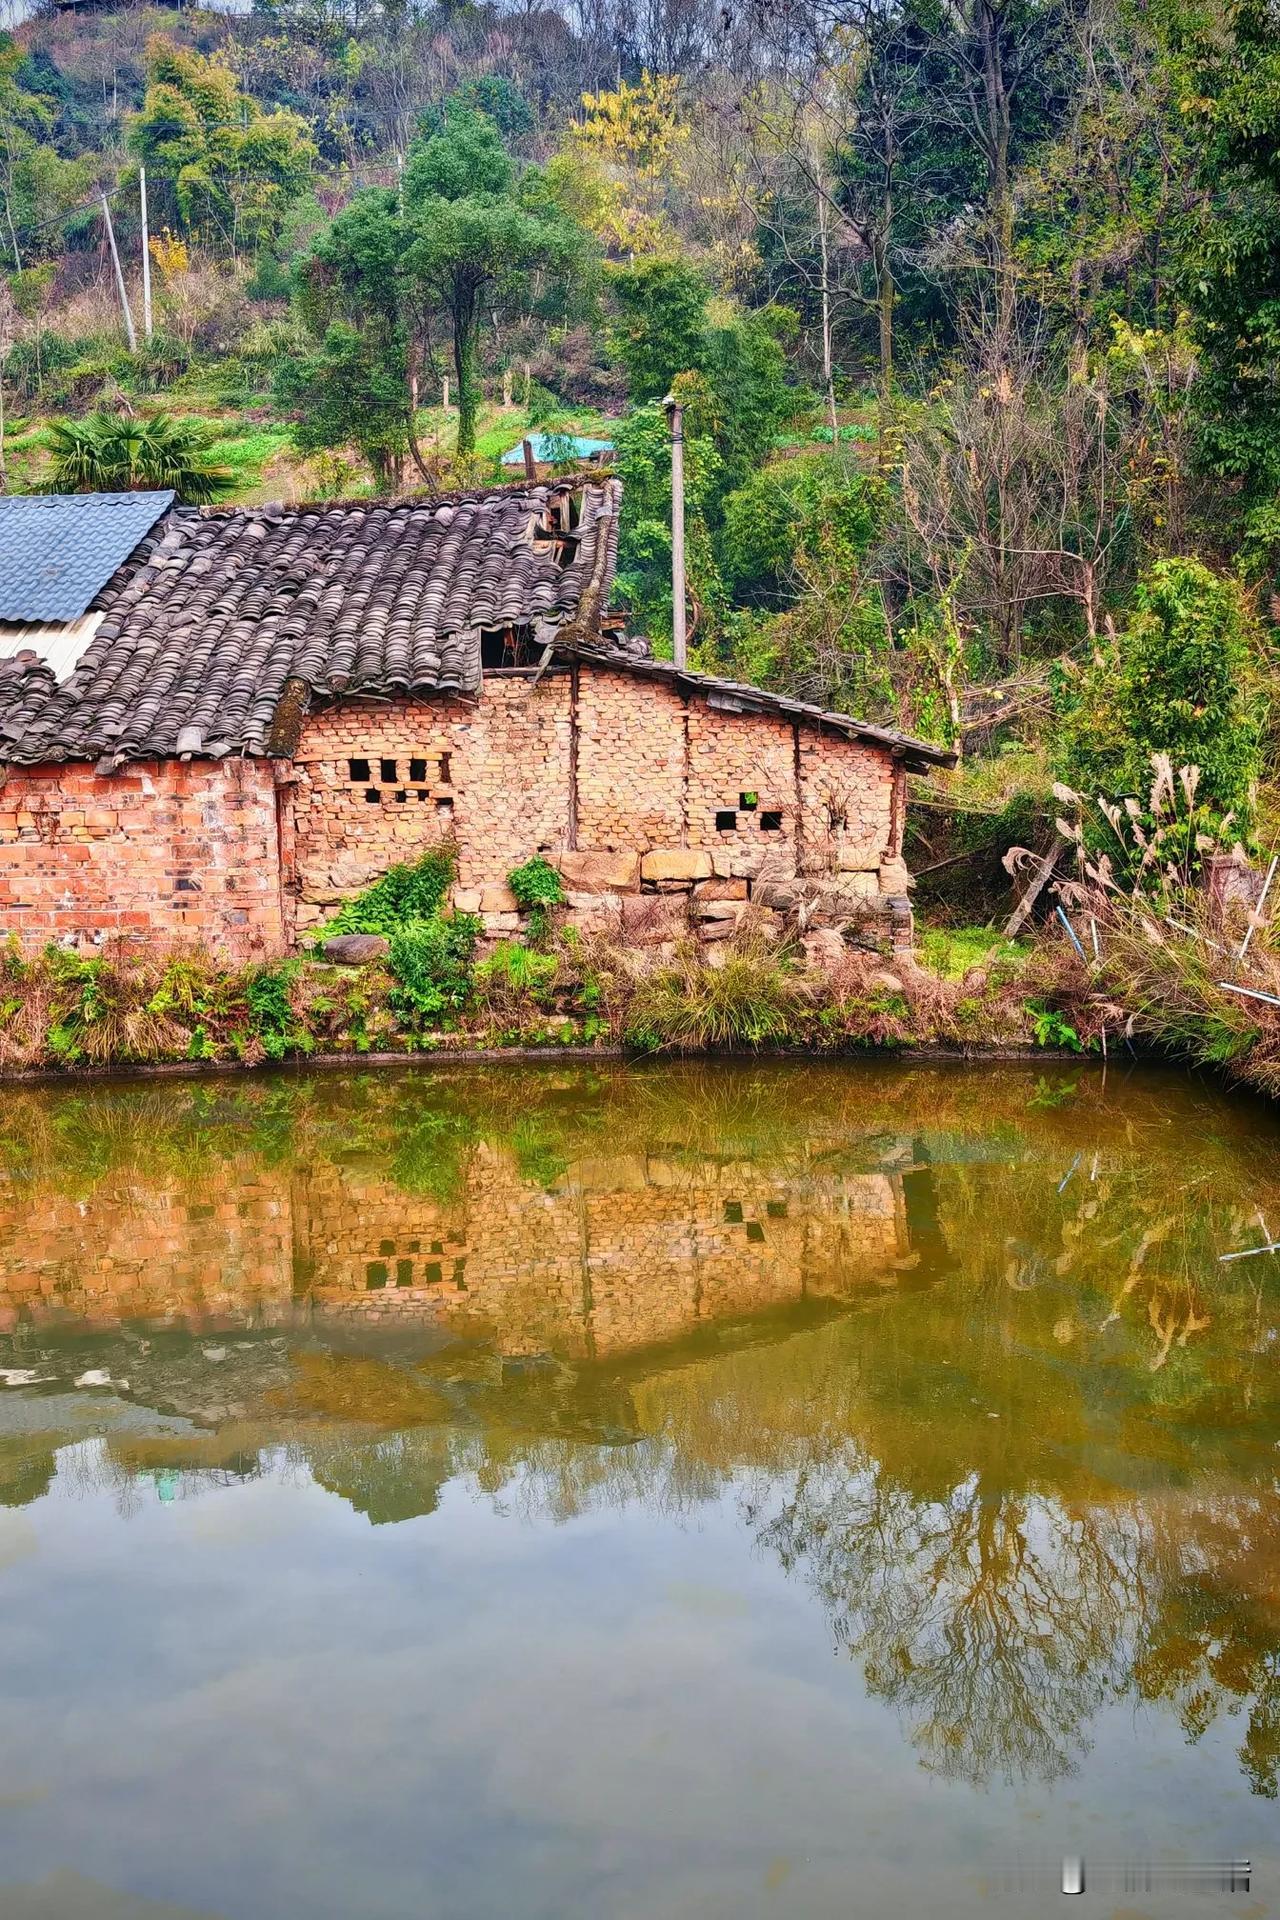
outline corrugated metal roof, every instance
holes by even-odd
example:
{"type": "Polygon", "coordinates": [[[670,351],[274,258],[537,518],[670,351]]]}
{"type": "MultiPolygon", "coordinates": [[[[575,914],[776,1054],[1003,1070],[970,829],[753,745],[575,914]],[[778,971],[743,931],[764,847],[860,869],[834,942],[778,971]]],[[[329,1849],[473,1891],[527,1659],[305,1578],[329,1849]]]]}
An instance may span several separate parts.
{"type": "Polygon", "coordinates": [[[26,652],[33,652],[51,671],[59,683],[68,679],[105,618],[104,610],[96,610],[71,621],[58,623],[26,622],[22,623],[0,622],[0,660],[13,659],[26,652]]]}
{"type": "Polygon", "coordinates": [[[92,495],[0,496],[0,621],[66,623],[82,616],[101,589],[173,503],[173,490],[92,495]]]}

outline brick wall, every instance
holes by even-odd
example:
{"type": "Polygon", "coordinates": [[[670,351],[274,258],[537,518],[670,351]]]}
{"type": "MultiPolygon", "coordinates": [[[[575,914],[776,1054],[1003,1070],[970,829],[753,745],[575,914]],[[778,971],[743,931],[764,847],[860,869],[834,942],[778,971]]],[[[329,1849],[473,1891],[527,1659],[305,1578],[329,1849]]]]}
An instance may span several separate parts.
{"type": "Polygon", "coordinates": [[[246,955],[280,949],[283,939],[273,767],[265,761],[233,760],[217,763],[135,763],[106,778],[81,764],[10,769],[0,792],[0,932],[36,946],[49,938],[86,946],[114,934],[202,940],[233,953],[246,955]]]}
{"type": "MultiPolygon", "coordinates": [[[[460,904],[483,913],[495,932],[514,929],[513,904],[503,884],[510,869],[539,852],[554,860],[565,851],[644,855],[662,849],[705,854],[699,873],[663,876],[664,889],[732,881],[723,905],[738,904],[756,879],[785,880],[798,874],[841,876],[851,898],[901,893],[902,777],[888,753],[767,715],[732,714],[626,674],[585,667],[576,673],[556,669],[539,680],[487,678],[479,702],[383,703],[350,700],[307,721],[295,754],[291,846],[285,893],[296,900],[296,929],[304,932],[397,861],[410,861],[448,835],[458,844],[460,904]]],[[[603,887],[638,892],[644,882],[638,868],[631,884],[611,876],[603,887]]]]}
{"type": "Polygon", "coordinates": [[[851,899],[901,894],[902,777],[887,753],[769,716],[728,714],[634,676],[587,668],[551,671],[541,679],[488,677],[479,702],[346,701],[307,720],[292,765],[255,760],[130,765],[106,778],[79,764],[11,770],[0,792],[0,930],[36,944],[51,937],[87,944],[113,933],[201,939],[236,955],[271,952],[324,921],[341,901],[448,836],[459,848],[459,905],[484,914],[492,932],[512,932],[519,926],[504,876],[533,855],[690,853],[687,872],[641,870],[566,873],[576,912],[588,912],[591,894],[701,889],[695,920],[707,936],[727,932],[757,881],[835,874],[851,899]]]}

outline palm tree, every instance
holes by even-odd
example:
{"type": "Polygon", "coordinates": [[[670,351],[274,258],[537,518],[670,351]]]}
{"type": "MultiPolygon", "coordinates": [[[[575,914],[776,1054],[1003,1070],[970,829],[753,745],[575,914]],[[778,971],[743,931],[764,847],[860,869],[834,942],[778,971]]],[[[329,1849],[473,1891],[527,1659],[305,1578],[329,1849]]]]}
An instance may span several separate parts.
{"type": "Polygon", "coordinates": [[[210,449],[217,435],[203,422],[180,419],[162,412],[140,417],[124,417],[100,411],[81,421],[62,421],[50,427],[46,441],[54,455],[53,483],[62,492],[112,492],[172,488],[181,501],[202,505],[223,496],[234,483],[234,473],[211,459],[210,449]]]}

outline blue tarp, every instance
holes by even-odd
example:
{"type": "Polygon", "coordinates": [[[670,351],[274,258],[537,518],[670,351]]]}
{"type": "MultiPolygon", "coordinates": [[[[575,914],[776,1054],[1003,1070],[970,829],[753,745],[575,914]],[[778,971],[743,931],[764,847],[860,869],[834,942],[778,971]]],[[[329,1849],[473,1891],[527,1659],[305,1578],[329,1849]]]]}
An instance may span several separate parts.
{"type": "MultiPolygon", "coordinates": [[[[585,461],[603,453],[612,453],[615,444],[609,441],[568,434],[542,432],[528,435],[536,462],[560,464],[578,460],[585,461]]],[[[506,466],[519,466],[523,464],[523,447],[522,442],[503,455],[501,465],[506,466]]]]}

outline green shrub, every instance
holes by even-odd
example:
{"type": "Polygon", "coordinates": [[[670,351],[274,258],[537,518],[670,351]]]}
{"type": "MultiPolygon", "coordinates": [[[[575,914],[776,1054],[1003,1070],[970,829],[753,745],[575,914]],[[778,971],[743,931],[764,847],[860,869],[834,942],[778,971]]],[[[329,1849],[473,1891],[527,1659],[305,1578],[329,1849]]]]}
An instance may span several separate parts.
{"type": "MultiPolygon", "coordinates": [[[[1253,690],[1251,618],[1240,587],[1191,558],[1158,561],[1137,586],[1135,614],[1123,635],[1102,647],[1082,677],[1060,683],[1057,764],[1065,781],[1088,801],[1137,802],[1144,826],[1155,825],[1149,809],[1154,755],[1167,755],[1175,775],[1183,767],[1199,770],[1194,805],[1183,823],[1188,869],[1195,867],[1196,834],[1250,839],[1261,760],[1260,704],[1253,690]]],[[[1096,819],[1085,831],[1122,866],[1130,853],[1096,819]]]]}
{"type": "Polygon", "coordinates": [[[520,908],[528,913],[528,939],[533,948],[542,945],[550,929],[550,909],[564,902],[565,894],[562,878],[558,871],[540,856],[535,856],[507,874],[508,884],[520,908]]]}
{"type": "Polygon", "coordinates": [[[397,983],[390,996],[391,1007],[415,1030],[450,1022],[471,995],[473,954],[484,925],[477,915],[457,914],[437,915],[408,922],[391,933],[388,965],[397,983]]]}
{"type": "Polygon", "coordinates": [[[388,936],[410,924],[436,916],[452,883],[456,867],[456,851],[448,844],[428,851],[416,864],[393,866],[366,890],[347,902],[316,937],[318,941],[334,935],[355,933],[388,936]]]}
{"type": "Polygon", "coordinates": [[[250,970],[245,979],[245,994],[249,1031],[268,1059],[279,1060],[290,1050],[310,1052],[314,1044],[310,1035],[298,1020],[293,998],[302,964],[296,959],[261,965],[250,970]]]}

